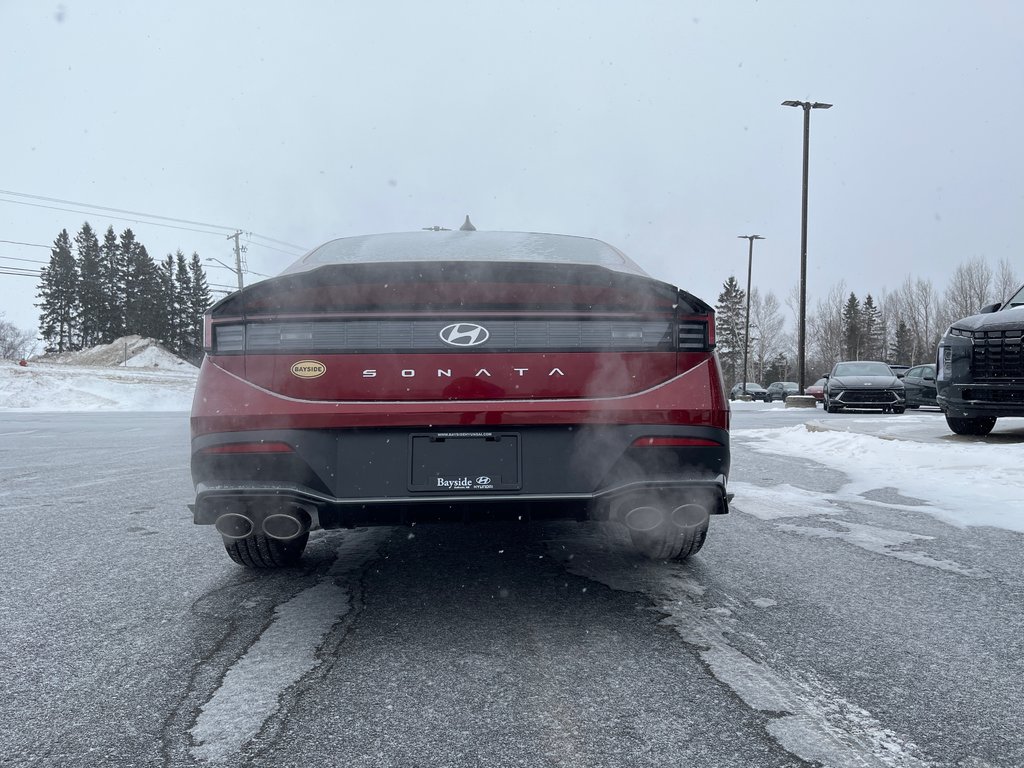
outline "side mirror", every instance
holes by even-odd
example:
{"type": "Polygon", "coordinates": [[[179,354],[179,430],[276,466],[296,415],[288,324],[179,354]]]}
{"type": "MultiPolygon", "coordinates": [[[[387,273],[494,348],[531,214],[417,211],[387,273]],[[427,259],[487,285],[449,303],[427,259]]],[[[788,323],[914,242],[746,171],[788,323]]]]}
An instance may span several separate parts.
{"type": "Polygon", "coordinates": [[[978,314],[984,314],[993,313],[997,311],[1001,308],[1002,304],[1001,302],[997,302],[984,306],[979,310],[978,314]]]}

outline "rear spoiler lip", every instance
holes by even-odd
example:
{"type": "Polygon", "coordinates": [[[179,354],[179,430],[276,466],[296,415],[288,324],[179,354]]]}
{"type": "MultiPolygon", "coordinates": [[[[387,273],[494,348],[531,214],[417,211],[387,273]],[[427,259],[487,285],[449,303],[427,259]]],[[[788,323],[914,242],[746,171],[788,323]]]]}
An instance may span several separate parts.
{"type": "MultiPolygon", "coordinates": [[[[697,313],[714,314],[714,308],[695,296],[673,285],[650,277],[615,271],[598,265],[530,262],[399,262],[325,265],[308,271],[285,274],[252,284],[221,299],[206,311],[210,318],[254,316],[253,308],[269,295],[280,292],[286,295],[292,289],[331,282],[381,284],[424,280],[424,271],[443,276],[455,282],[477,282],[482,275],[493,275],[498,282],[525,283],[540,281],[566,285],[583,284],[614,286],[659,294],[664,301],[687,304],[697,313]]],[[[295,314],[291,311],[259,312],[261,318],[269,315],[295,314]]],[[[582,308],[567,311],[586,311],[582,308]]]]}

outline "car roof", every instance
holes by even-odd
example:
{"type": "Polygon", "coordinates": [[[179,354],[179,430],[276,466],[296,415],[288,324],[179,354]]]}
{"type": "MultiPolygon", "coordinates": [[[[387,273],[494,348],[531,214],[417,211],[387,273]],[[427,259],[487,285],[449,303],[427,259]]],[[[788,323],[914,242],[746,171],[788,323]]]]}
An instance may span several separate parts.
{"type": "Polygon", "coordinates": [[[567,235],[520,232],[458,231],[422,231],[416,232],[376,234],[342,238],[329,241],[307,253],[284,270],[282,274],[305,272],[325,265],[391,262],[452,261],[520,262],[558,263],[601,266],[618,272],[648,277],[648,273],[619,250],[597,239],[567,235]]]}

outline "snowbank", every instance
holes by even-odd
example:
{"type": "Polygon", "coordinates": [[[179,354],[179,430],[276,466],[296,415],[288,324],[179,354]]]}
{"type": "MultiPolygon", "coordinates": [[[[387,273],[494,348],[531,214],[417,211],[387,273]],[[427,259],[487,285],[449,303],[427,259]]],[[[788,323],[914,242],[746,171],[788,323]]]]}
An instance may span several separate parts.
{"type": "Polygon", "coordinates": [[[198,371],[196,367],[178,358],[151,339],[129,336],[109,344],[82,351],[32,359],[25,367],[11,361],[0,361],[0,411],[80,411],[105,410],[186,411],[190,409],[198,371]]]}

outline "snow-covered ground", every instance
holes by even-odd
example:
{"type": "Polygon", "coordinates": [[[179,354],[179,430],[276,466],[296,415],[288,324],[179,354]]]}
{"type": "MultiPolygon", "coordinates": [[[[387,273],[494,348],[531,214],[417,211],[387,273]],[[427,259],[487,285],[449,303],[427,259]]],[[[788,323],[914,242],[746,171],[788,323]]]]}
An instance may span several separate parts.
{"type": "MultiPolygon", "coordinates": [[[[766,519],[790,518],[839,511],[844,501],[869,504],[873,491],[892,488],[905,499],[899,508],[931,515],[958,526],[983,525],[1024,532],[1024,419],[1000,419],[995,432],[985,439],[952,436],[939,413],[909,412],[898,417],[864,413],[863,417],[837,416],[801,409],[797,425],[782,404],[735,403],[734,410],[779,411],[781,426],[755,429],[734,428],[733,441],[762,453],[804,458],[838,471],[848,479],[835,493],[823,494],[791,485],[782,477],[776,485],[754,485],[740,481],[736,471],[730,488],[736,493],[736,510],[766,519]]],[[[25,366],[0,360],[0,411],[189,411],[198,369],[168,353],[150,340],[128,337],[113,344],[45,360],[32,360],[25,366]]]]}
{"type": "Polygon", "coordinates": [[[199,369],[170,353],[151,340],[132,336],[84,351],[31,360],[24,366],[12,361],[0,360],[0,411],[82,411],[105,410],[132,411],[189,411],[199,369]]]}
{"type": "MultiPolygon", "coordinates": [[[[1024,533],[1024,418],[999,419],[993,433],[984,438],[957,436],[950,432],[942,415],[935,411],[909,411],[901,416],[874,413],[830,415],[818,408],[805,414],[797,425],[790,418],[777,428],[733,429],[733,440],[759,453],[803,458],[844,474],[846,481],[837,491],[825,494],[793,486],[782,476],[776,485],[754,485],[734,481],[729,486],[736,495],[736,508],[765,520],[841,513],[846,504],[877,504],[897,509],[928,514],[956,526],[994,526],[1024,533]],[[871,501],[884,490],[886,496],[902,496],[902,503],[871,501]]],[[[783,404],[733,403],[733,410],[785,411],[783,404]]]]}

